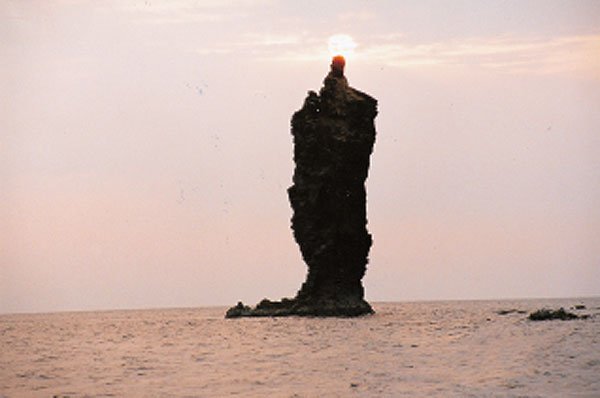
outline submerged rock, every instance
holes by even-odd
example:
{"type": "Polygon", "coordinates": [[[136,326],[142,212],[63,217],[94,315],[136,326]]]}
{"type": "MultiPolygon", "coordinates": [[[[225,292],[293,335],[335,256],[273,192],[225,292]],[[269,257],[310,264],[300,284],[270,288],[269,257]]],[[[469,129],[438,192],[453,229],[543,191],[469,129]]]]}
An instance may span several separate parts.
{"type": "Polygon", "coordinates": [[[515,313],[520,314],[524,314],[527,312],[523,310],[513,309],[504,309],[502,310],[498,310],[496,313],[499,315],[507,315],[515,313]]]}
{"type": "Polygon", "coordinates": [[[572,313],[565,311],[562,307],[557,310],[545,309],[541,309],[534,312],[530,313],[529,320],[535,321],[554,320],[568,320],[575,319],[584,318],[572,313]]]}
{"type": "Polygon", "coordinates": [[[290,203],[293,210],[292,229],[304,260],[308,267],[307,277],[295,298],[278,301],[263,300],[256,307],[249,309],[240,303],[227,312],[226,317],[251,316],[284,316],[291,315],[314,316],[355,316],[373,313],[371,306],[364,300],[364,290],[361,281],[365,273],[372,238],[367,230],[365,181],[367,176],[376,133],[374,123],[377,112],[377,101],[372,97],[349,86],[343,72],[345,62],[343,57],[339,56],[333,58],[331,70],[324,80],[324,84],[319,93],[310,90],[302,108],[293,115],[291,124],[294,141],[294,160],[296,164],[292,185],[288,191],[290,203]]]}

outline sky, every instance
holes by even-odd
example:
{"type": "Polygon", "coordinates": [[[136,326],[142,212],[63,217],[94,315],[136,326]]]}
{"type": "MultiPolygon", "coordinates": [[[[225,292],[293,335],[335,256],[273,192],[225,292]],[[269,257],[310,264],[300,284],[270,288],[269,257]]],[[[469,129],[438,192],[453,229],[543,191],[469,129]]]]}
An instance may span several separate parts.
{"type": "Polygon", "coordinates": [[[318,90],[329,68],[328,38],[336,33],[350,35],[358,45],[347,60],[346,73],[350,85],[379,99],[376,142],[367,183],[369,228],[374,241],[364,282],[367,301],[391,301],[600,296],[600,1],[271,1],[267,0],[145,1],[8,1],[0,5],[0,313],[228,305],[294,296],[307,274],[289,225],[292,212],[286,196],[294,168],[290,118],[301,106],[308,90],[318,90]]]}

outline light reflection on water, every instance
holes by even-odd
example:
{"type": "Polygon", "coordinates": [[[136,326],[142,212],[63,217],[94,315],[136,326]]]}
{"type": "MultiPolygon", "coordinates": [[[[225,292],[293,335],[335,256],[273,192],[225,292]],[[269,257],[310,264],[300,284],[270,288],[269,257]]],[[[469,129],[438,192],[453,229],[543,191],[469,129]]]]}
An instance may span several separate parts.
{"type": "Polygon", "coordinates": [[[234,395],[290,397],[347,396],[367,397],[462,396],[542,397],[555,396],[600,397],[600,298],[550,300],[375,303],[376,315],[352,319],[285,318],[223,319],[225,308],[180,309],[13,315],[0,315],[0,397],[51,397],[55,395],[72,397],[141,396],[206,397],[234,395]],[[525,314],[513,313],[498,315],[499,310],[516,309],[531,311],[543,307],[570,307],[576,304],[585,304],[587,308],[579,313],[598,314],[586,320],[539,322],[528,322],[525,314]]]}

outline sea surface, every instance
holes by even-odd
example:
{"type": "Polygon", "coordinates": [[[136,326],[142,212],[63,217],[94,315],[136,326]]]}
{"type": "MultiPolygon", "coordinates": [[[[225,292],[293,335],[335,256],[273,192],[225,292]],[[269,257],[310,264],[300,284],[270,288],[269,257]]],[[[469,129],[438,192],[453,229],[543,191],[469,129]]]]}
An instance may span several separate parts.
{"type": "Polygon", "coordinates": [[[0,315],[0,397],[345,397],[600,397],[600,297],[545,300],[412,302],[402,303],[374,303],[375,315],[355,319],[283,318],[223,319],[225,308],[171,309],[0,315]],[[568,309],[576,305],[587,307],[572,312],[591,315],[587,320],[533,322],[527,319],[527,313],[543,307],[568,309]]]}

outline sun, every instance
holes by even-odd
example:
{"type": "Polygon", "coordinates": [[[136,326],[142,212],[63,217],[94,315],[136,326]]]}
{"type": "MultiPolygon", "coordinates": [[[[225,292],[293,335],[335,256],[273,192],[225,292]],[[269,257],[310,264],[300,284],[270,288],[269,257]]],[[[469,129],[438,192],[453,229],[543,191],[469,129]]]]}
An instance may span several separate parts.
{"type": "Polygon", "coordinates": [[[346,34],[337,34],[329,37],[328,42],[328,46],[331,56],[341,55],[346,58],[354,53],[354,49],[358,46],[355,42],[352,37],[346,34]]]}

